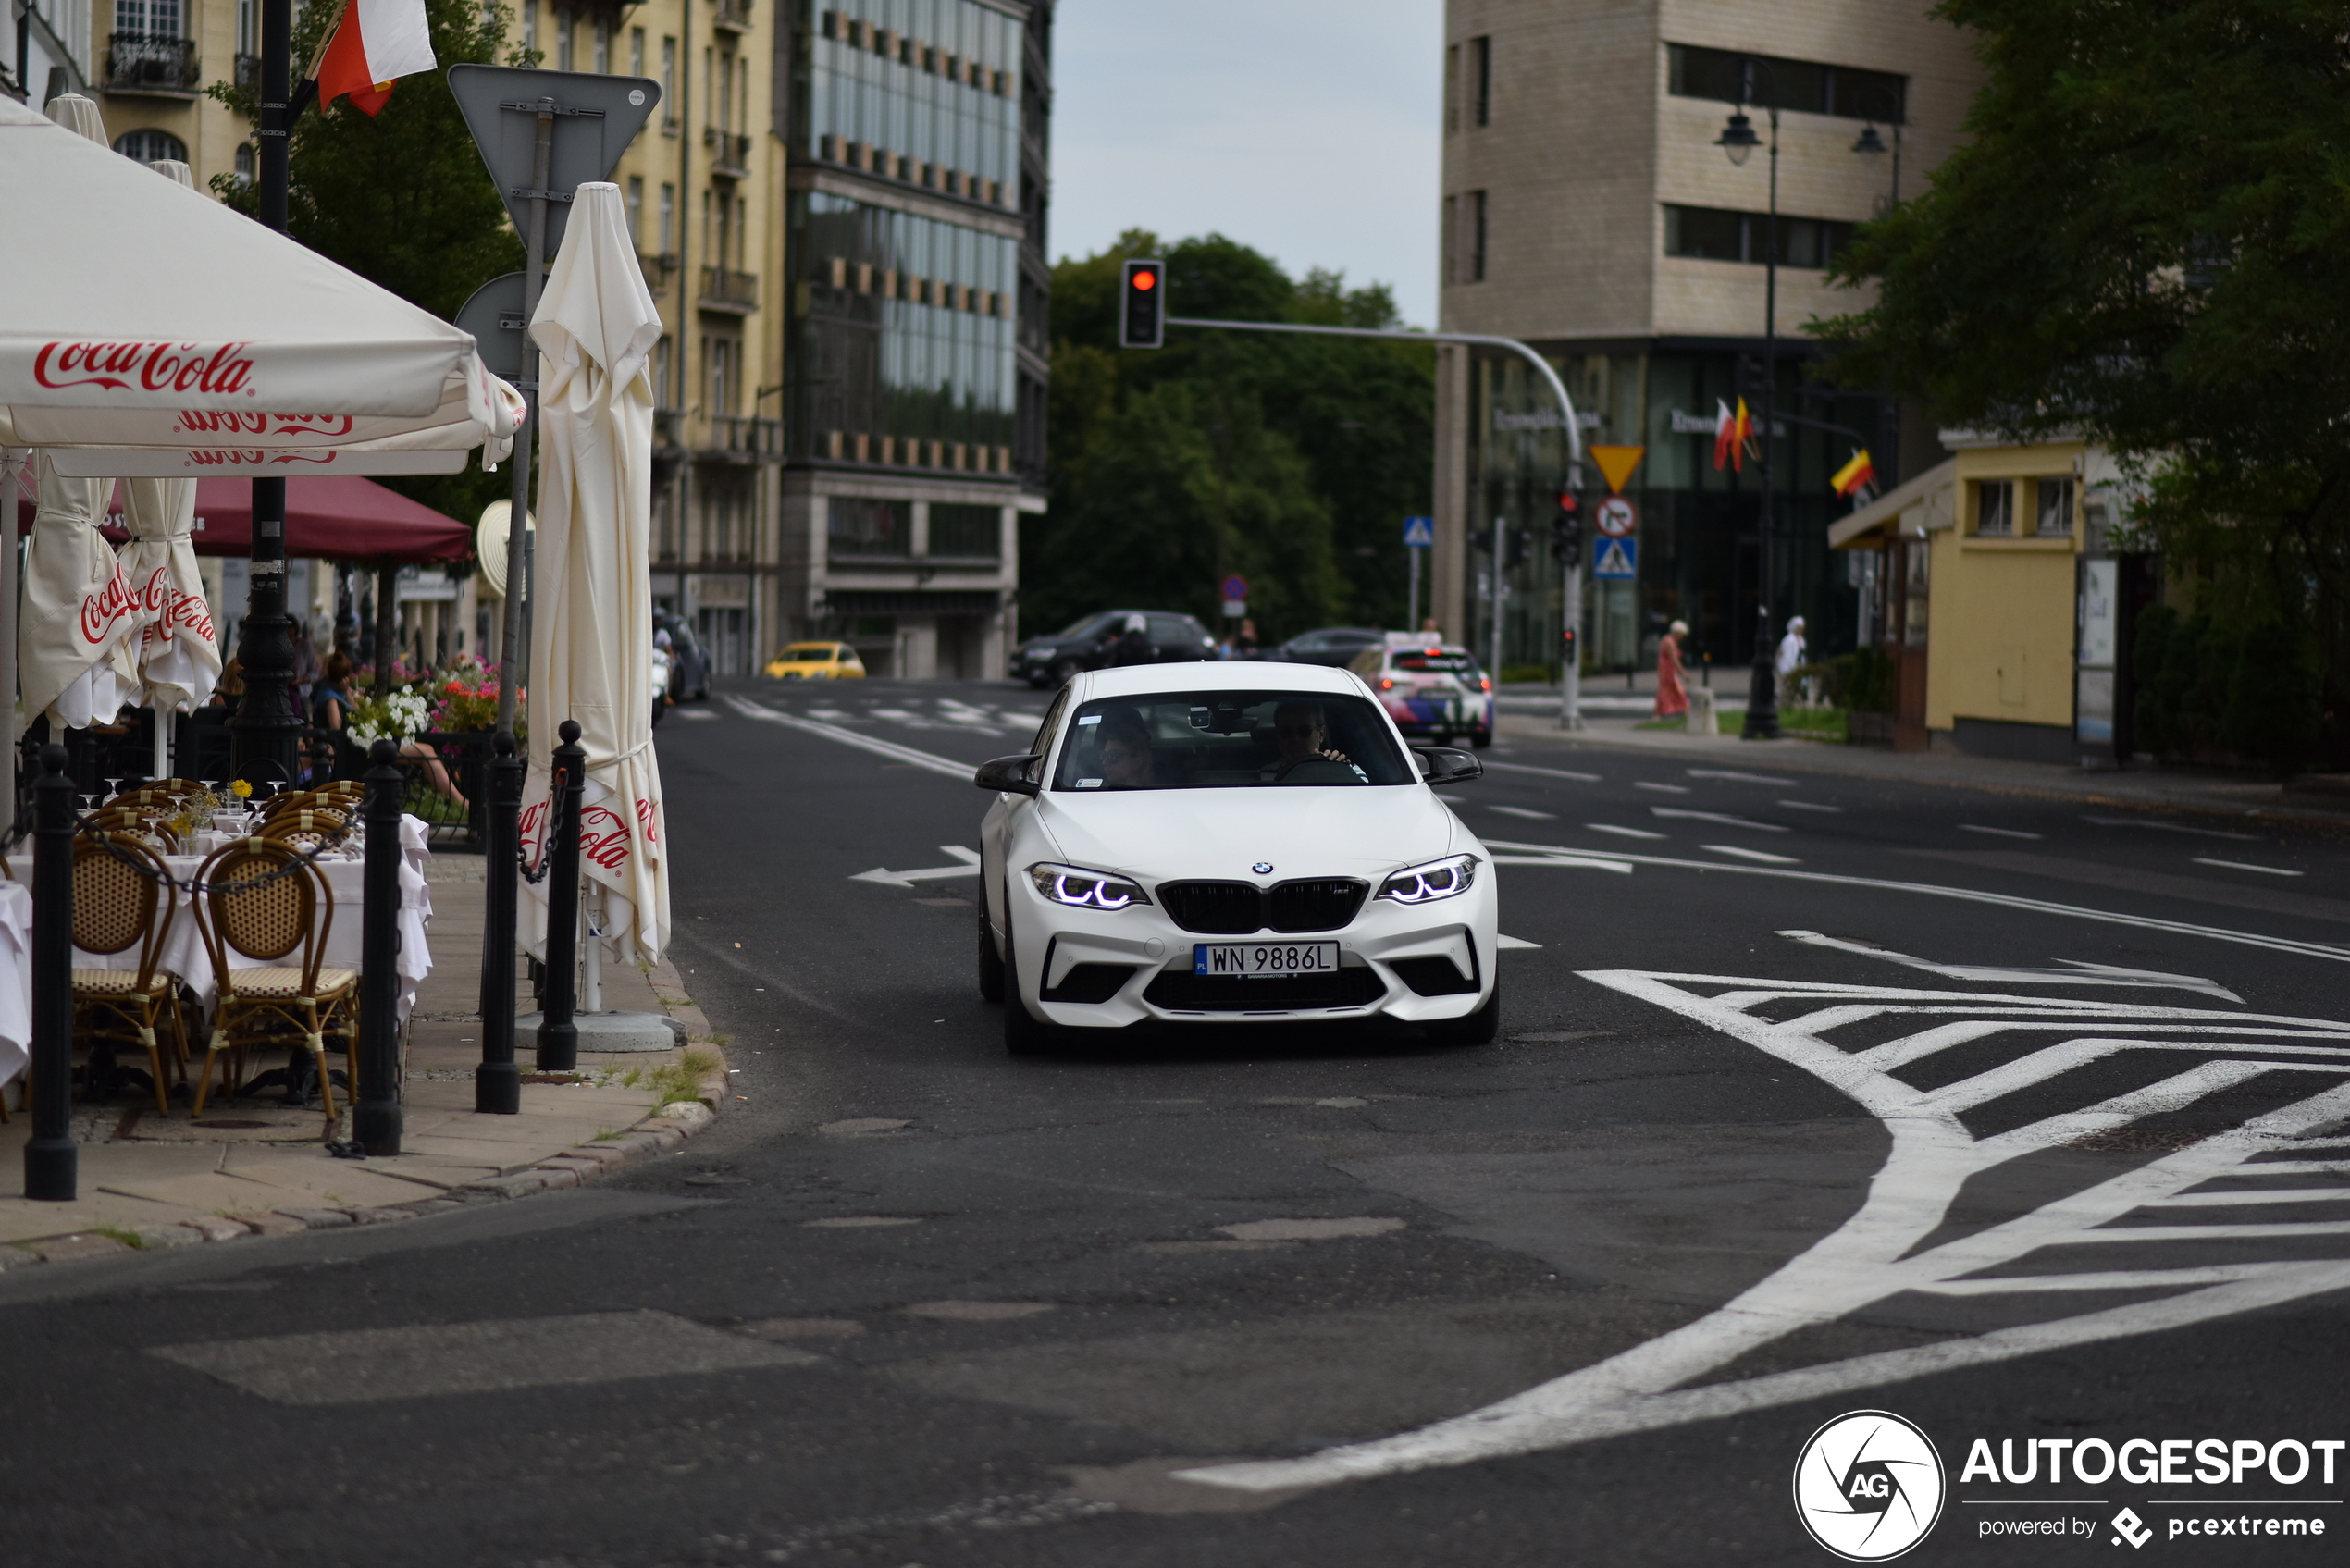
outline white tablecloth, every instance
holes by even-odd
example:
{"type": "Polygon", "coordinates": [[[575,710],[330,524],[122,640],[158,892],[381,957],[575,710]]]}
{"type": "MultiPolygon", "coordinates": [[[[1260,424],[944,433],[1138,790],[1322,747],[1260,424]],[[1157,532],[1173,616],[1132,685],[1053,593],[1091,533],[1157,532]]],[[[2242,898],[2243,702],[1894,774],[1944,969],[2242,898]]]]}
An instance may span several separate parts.
{"type": "MultiPolygon", "coordinates": [[[[404,1020],[413,1005],[418,984],[433,967],[428,939],[432,903],[422,866],[428,857],[428,828],[414,816],[403,816],[402,827],[400,948],[395,964],[401,979],[398,1010],[404,1020]]],[[[333,896],[333,914],[321,959],[322,967],[359,969],[363,946],[364,859],[330,853],[314,863],[333,896]]],[[[175,893],[175,914],[158,960],[159,967],[186,982],[207,1014],[218,989],[189,895],[175,893]]],[[[30,956],[31,855],[20,852],[7,861],[16,883],[8,891],[20,902],[22,932],[17,945],[30,956]]],[[[73,961],[77,968],[136,969],[140,952],[136,945],[118,955],[95,955],[75,948],[73,961]]],[[[0,972],[0,1083],[6,1080],[8,1007],[6,974],[0,972]]],[[[204,855],[166,856],[173,878],[192,882],[205,858],[204,855]]],[[[5,969],[8,907],[0,903],[0,969],[5,969]]],[[[228,951],[231,969],[264,967],[266,962],[228,951]]],[[[29,1020],[29,978],[20,1006],[29,1020]]]]}
{"type": "Polygon", "coordinates": [[[31,900],[29,890],[19,883],[0,883],[0,1086],[7,1085],[21,1073],[28,1062],[31,1034],[31,900]]]}

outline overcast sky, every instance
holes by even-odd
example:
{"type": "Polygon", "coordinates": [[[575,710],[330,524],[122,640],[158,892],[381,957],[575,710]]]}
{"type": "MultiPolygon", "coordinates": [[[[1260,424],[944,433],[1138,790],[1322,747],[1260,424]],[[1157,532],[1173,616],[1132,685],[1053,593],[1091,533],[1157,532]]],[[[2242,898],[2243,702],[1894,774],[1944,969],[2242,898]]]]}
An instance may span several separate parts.
{"type": "Polygon", "coordinates": [[[1169,240],[1217,231],[1273,256],[1294,277],[1316,265],[1343,270],[1350,284],[1387,281],[1407,323],[1433,327],[1436,315],[1442,0],[1061,0],[1055,20],[1052,247],[1055,258],[1097,253],[1128,228],[1144,227],[1169,240]]]}

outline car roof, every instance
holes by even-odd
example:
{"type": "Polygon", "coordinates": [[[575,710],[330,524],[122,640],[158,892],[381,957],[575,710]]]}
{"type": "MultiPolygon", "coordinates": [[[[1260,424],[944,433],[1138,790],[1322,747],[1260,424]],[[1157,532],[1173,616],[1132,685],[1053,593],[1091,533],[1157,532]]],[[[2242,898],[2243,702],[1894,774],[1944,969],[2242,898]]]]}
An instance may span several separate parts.
{"type": "Polygon", "coordinates": [[[1142,665],[1105,670],[1081,676],[1080,700],[1189,691],[1259,690],[1290,690],[1334,695],[1362,695],[1365,690],[1360,679],[1345,670],[1315,665],[1236,661],[1142,665]]]}

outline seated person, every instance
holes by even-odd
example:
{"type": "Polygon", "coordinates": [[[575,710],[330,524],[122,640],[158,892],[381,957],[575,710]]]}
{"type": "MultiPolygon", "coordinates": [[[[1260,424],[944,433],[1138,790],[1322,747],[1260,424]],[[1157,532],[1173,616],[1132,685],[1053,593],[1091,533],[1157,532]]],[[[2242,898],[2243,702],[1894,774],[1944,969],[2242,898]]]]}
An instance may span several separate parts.
{"type": "Polygon", "coordinates": [[[1315,703],[1292,701],[1279,704],[1273,723],[1278,755],[1260,771],[1260,778],[1276,782],[1288,774],[1297,764],[1311,759],[1322,759],[1347,766],[1358,780],[1367,784],[1367,775],[1344,754],[1328,747],[1327,721],[1321,705],[1315,703]]]}
{"type": "Polygon", "coordinates": [[[1101,726],[1099,742],[1105,788],[1152,788],[1156,781],[1149,730],[1139,715],[1130,710],[1108,715],[1101,726]]]}

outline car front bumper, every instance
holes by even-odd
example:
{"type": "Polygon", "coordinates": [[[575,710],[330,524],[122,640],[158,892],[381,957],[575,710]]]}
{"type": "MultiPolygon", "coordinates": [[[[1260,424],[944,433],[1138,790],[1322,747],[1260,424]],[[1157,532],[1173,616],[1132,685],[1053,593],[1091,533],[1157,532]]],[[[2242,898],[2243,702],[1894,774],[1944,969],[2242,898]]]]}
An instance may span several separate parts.
{"type": "Polygon", "coordinates": [[[1382,1017],[1415,1023],[1461,1018],[1477,1010],[1493,985],[1496,938],[1493,869],[1488,864],[1467,893],[1414,908],[1372,896],[1346,927],[1336,931],[1213,935],[1181,930],[1156,903],[1114,911],[1078,909],[1046,900],[1024,876],[1014,875],[1007,886],[1019,992],[1047,1022],[1077,1028],[1115,1029],[1148,1020],[1193,1023],[1244,1023],[1382,1017]],[[1315,982],[1316,994],[1300,996],[1282,981],[1230,981],[1201,986],[1192,979],[1195,943],[1337,942],[1342,970],[1333,983],[1315,982]],[[1462,990],[1429,995],[1414,989],[1405,973],[1429,984],[1430,969],[1411,959],[1449,959],[1462,990]],[[1063,989],[1098,995],[1106,980],[1116,985],[1102,1000],[1054,1000],[1046,994],[1063,989]],[[1080,965],[1125,969],[1122,980],[1093,968],[1079,974],[1080,965]]]}

